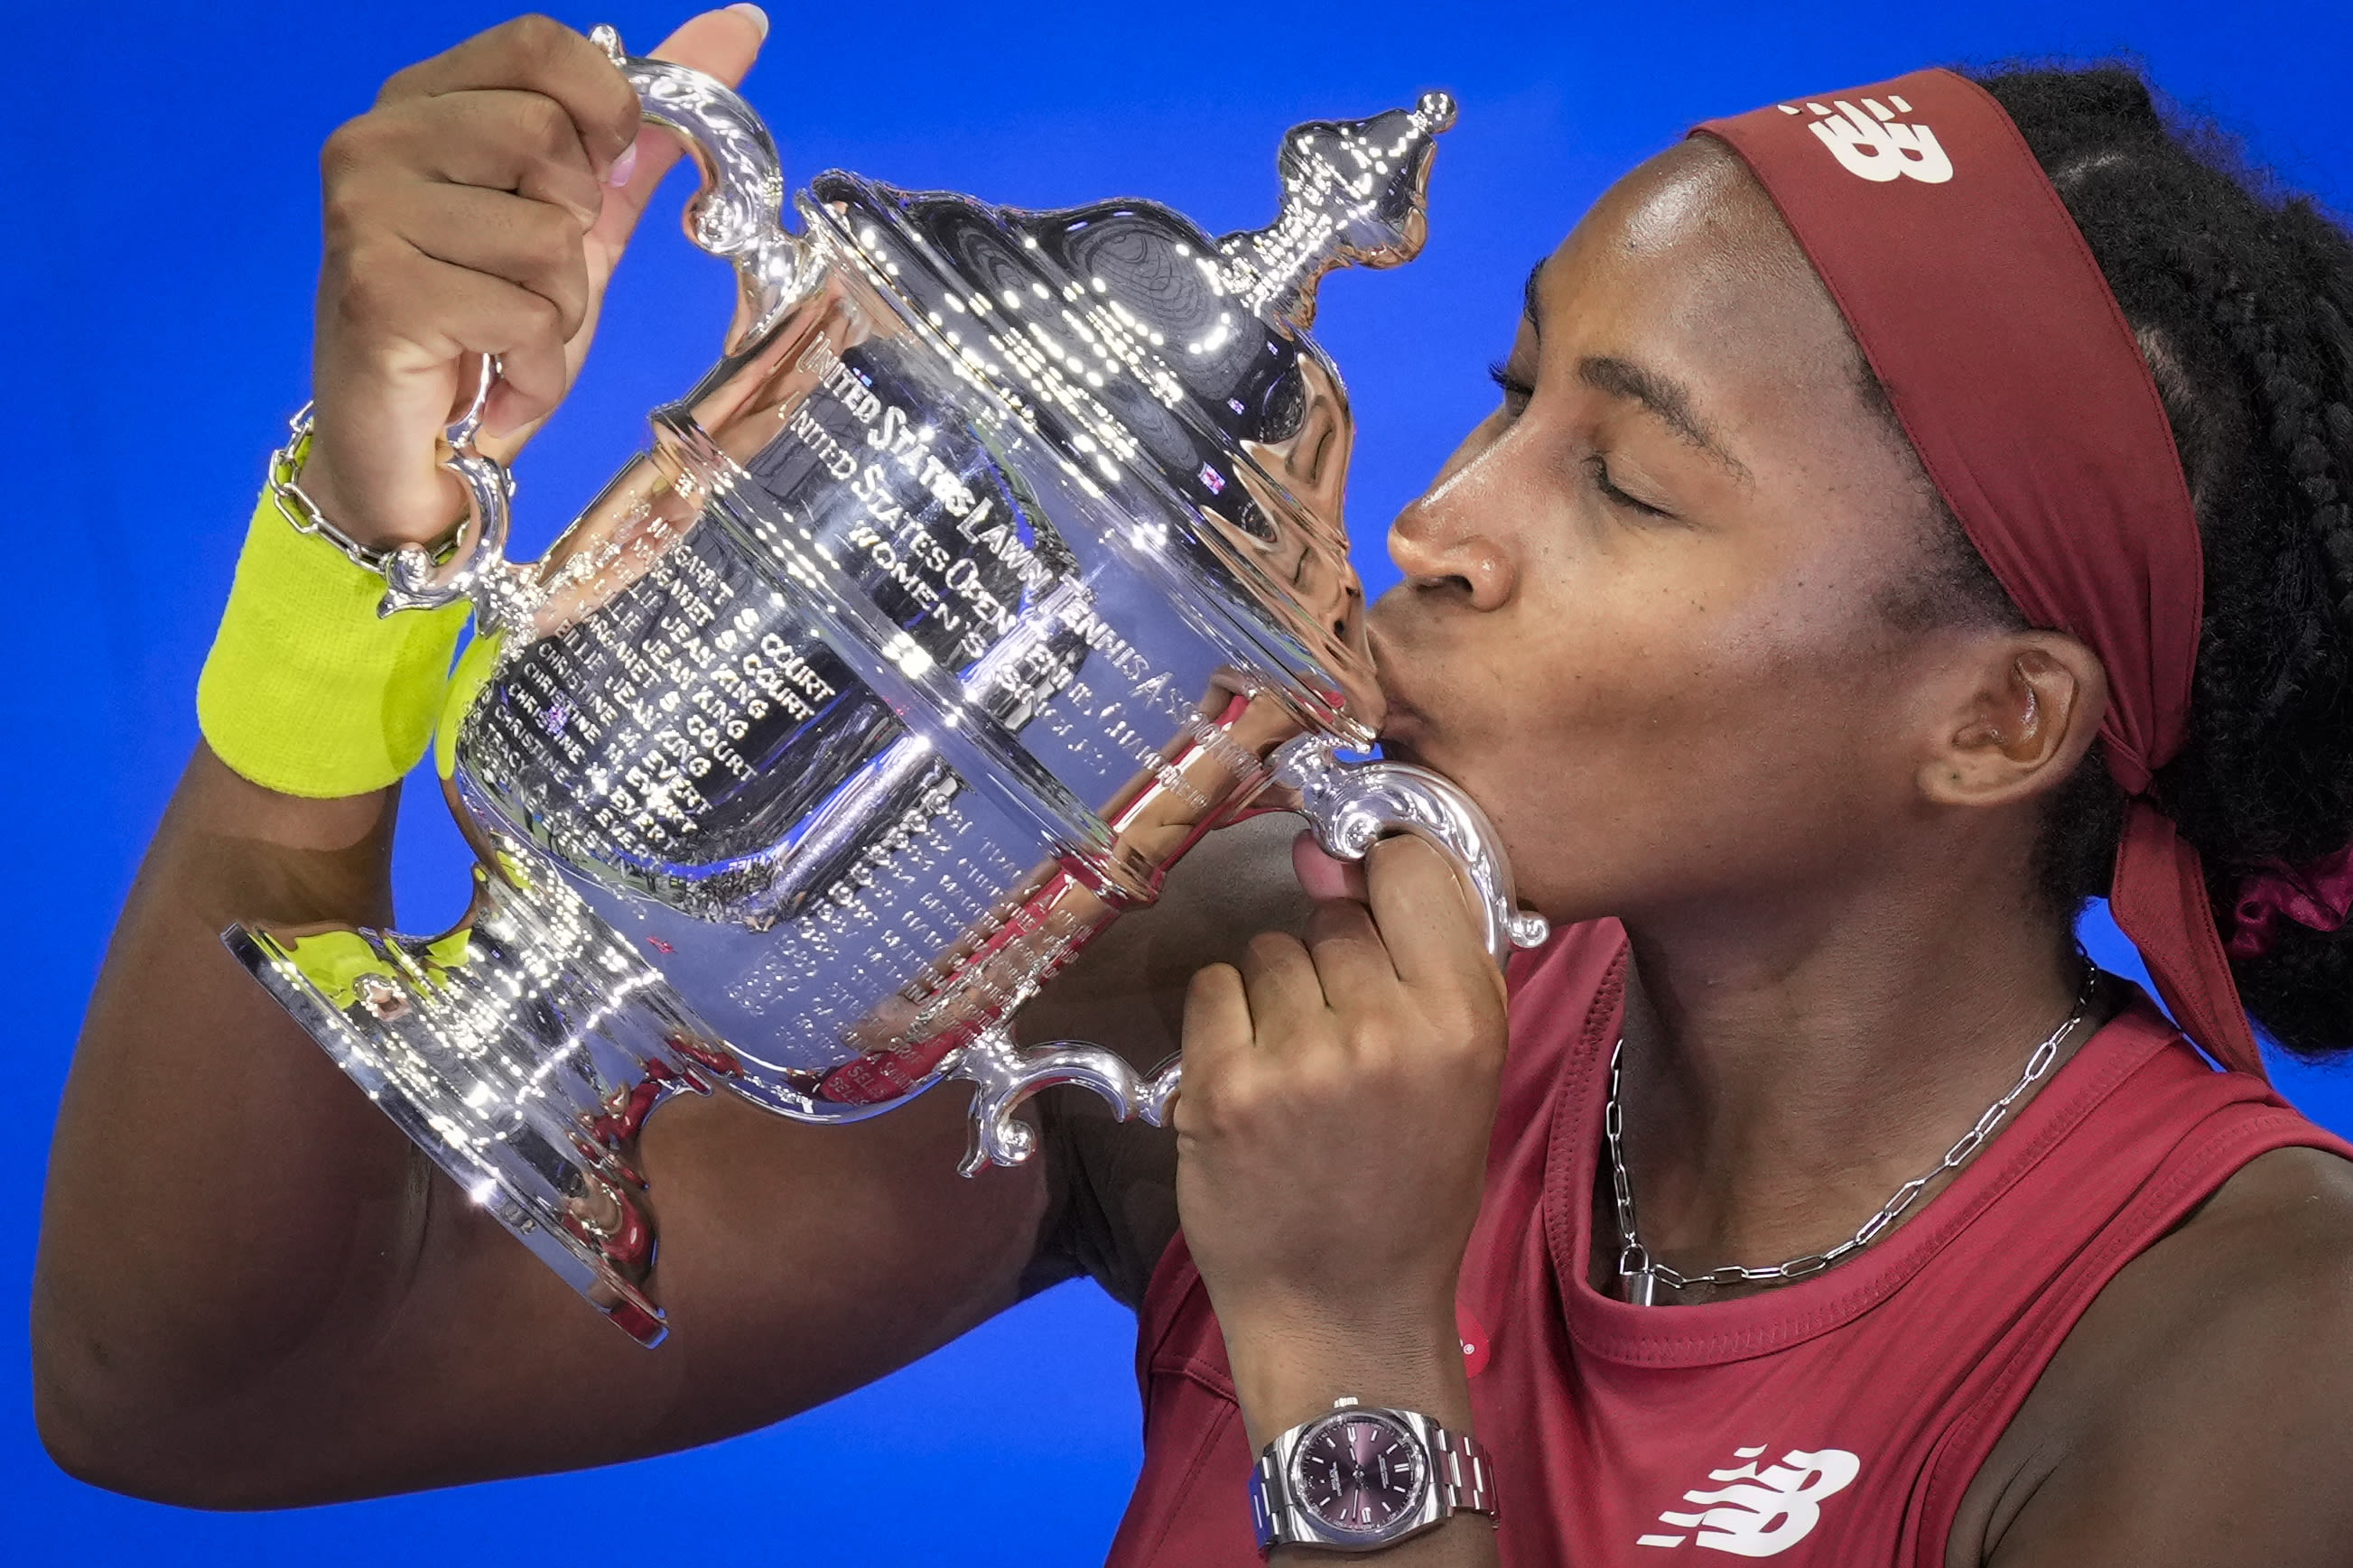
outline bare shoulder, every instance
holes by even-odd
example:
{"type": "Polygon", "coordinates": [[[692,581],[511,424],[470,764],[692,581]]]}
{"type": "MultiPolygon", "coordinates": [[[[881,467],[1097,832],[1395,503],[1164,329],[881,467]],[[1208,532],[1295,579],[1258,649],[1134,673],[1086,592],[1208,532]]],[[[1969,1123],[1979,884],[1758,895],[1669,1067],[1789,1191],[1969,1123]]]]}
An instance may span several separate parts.
{"type": "Polygon", "coordinates": [[[2122,1270],[2078,1321],[1972,1485],[1953,1531],[1947,1563],[2027,1568],[2048,1564],[2341,1563],[2353,1559],[2353,1164],[2318,1149],[2280,1149],[2252,1161],[2181,1225],[2122,1270]]]}

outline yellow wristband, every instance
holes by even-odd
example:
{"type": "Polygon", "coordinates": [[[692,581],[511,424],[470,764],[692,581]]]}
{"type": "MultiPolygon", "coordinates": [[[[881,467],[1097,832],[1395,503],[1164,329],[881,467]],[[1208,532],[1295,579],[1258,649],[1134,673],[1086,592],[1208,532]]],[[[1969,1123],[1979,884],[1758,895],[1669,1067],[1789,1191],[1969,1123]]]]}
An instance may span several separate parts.
{"type": "Polygon", "coordinates": [[[198,682],[196,703],[201,731],[216,754],[235,772],[265,788],[297,796],[325,798],[372,793],[396,783],[416,765],[434,736],[454,648],[469,616],[465,605],[377,616],[385,581],[347,559],[326,541],[298,532],[266,489],[251,520],[222,621],[198,682]]]}

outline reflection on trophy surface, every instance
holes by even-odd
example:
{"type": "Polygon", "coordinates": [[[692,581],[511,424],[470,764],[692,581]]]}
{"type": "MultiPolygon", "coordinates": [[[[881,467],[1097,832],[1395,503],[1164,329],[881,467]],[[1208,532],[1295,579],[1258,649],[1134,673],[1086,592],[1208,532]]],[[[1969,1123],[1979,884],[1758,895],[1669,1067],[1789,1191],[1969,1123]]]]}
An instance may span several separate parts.
{"type": "Polygon", "coordinates": [[[787,1117],[835,1122],[882,1112],[949,1076],[975,1083],[973,1169],[1026,1157],[1033,1134],[1014,1109],[1040,1087],[1075,1081],[1156,1122],[1176,1084],[1085,1044],[1017,1050],[1006,1020],[1121,910],[1153,900],[1166,868],[1203,834],[1256,804],[1303,808],[1334,853],[1359,854],[1384,831],[1420,832],[1453,855],[1485,910],[1493,952],[1542,940],[1542,921],[1516,911],[1493,835],[1461,792],[1421,769],[1337,758],[1371,742],[1382,714],[1340,510],[1353,424],[1338,374],[1305,333],[1324,273],[1407,261],[1420,247],[1432,140],[1454,114],[1442,94],[1362,121],[1301,126],[1282,144],[1282,212],[1270,228],[1214,240],[1169,209],[1137,200],[1035,214],[828,173],[796,201],[805,232],[786,233],[775,147],[741,99],[683,67],[622,59],[650,120],[684,136],[706,179],[689,232],[735,265],[743,289],[726,354],[536,567],[504,563],[504,475],[469,453],[478,512],[457,557],[390,597],[395,605],[472,599],[479,635],[459,664],[437,754],[454,809],[482,858],[469,919],[436,939],[348,929],[231,931],[238,955],[355,1079],[472,1196],[634,1336],[658,1341],[662,1316],[642,1289],[655,1246],[634,1148],[644,1118],[672,1094],[724,1089],[787,1117]]]}

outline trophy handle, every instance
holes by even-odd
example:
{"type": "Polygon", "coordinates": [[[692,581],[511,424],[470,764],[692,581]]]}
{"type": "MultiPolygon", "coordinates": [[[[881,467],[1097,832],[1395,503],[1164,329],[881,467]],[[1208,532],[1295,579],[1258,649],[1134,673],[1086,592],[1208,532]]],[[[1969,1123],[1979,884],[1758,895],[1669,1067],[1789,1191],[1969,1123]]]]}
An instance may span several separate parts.
{"type": "Polygon", "coordinates": [[[508,579],[505,558],[514,481],[505,467],[477,449],[476,441],[488,399],[500,375],[497,357],[484,354],[480,364],[477,390],[466,413],[444,433],[451,453],[440,465],[459,479],[469,498],[469,513],[448,552],[438,559],[422,544],[405,544],[383,564],[388,588],[378,605],[379,616],[410,609],[430,609],[459,602],[473,602],[485,619],[496,624],[504,599],[493,587],[508,579]]]}
{"type": "MultiPolygon", "coordinates": [[[[729,351],[762,334],[807,293],[819,271],[802,243],[781,226],[784,184],[778,152],[756,112],[729,88],[704,74],[668,61],[627,57],[613,28],[601,26],[592,34],[638,94],[645,121],[681,133],[703,177],[702,190],[685,210],[685,230],[701,248],[732,261],[739,279],[739,300],[729,351]]],[[[458,477],[470,497],[469,515],[451,547],[438,558],[420,545],[405,546],[385,563],[388,590],[378,606],[381,615],[470,601],[488,630],[522,618],[528,608],[522,584],[505,568],[513,480],[506,467],[476,448],[482,414],[500,371],[495,358],[485,356],[475,397],[466,415],[445,434],[452,454],[441,465],[458,477]]]]}
{"type": "MultiPolygon", "coordinates": [[[[1306,734],[1287,742],[1271,759],[1271,782],[1294,791],[1323,849],[1338,858],[1360,859],[1379,838],[1402,831],[1426,839],[1450,859],[1482,910],[1485,946],[1500,966],[1517,950],[1540,946],[1551,934],[1545,916],[1517,908],[1509,865],[1492,825],[1467,794],[1443,776],[1419,766],[1384,760],[1350,763],[1337,756],[1338,742],[1323,734],[1306,734]]],[[[1082,1042],[1058,1041],[1024,1051],[999,1027],[976,1037],[951,1074],[976,1085],[972,1111],[974,1139],[961,1173],[970,1177],[989,1164],[1018,1165],[1035,1152],[1035,1130],[1014,1114],[1023,1101],[1042,1089],[1067,1083],[1087,1086],[1110,1102],[1119,1121],[1135,1115],[1153,1127],[1166,1125],[1171,1102],[1181,1088],[1181,1060],[1146,1079],[1109,1049],[1082,1042]]]]}
{"type": "Polygon", "coordinates": [[[1271,782],[1294,791],[1323,849],[1338,859],[1361,859],[1378,839],[1398,832],[1410,833],[1431,844],[1451,861],[1482,912],[1484,943],[1500,967],[1515,950],[1540,946],[1550,937],[1549,922],[1541,915],[1517,908],[1510,868],[1493,826],[1468,795],[1451,781],[1426,768],[1387,760],[1351,763],[1339,759],[1337,741],[1312,732],[1287,742],[1271,759],[1271,782]]]}
{"type": "Polygon", "coordinates": [[[1000,1026],[985,1031],[972,1041],[949,1076],[976,1086],[971,1110],[973,1139],[959,1173],[968,1177],[989,1166],[1025,1163],[1036,1151],[1036,1131],[1015,1114],[1020,1105],[1039,1090],[1065,1083],[1090,1088],[1112,1105],[1116,1121],[1136,1114],[1149,1125],[1162,1126],[1178,1078],[1174,1064],[1152,1079],[1140,1076],[1124,1059],[1103,1047],[1065,1039],[1023,1050],[1000,1026]]]}
{"type": "Polygon", "coordinates": [[[760,116],[733,89],[708,75],[669,61],[626,55],[615,28],[600,25],[590,33],[638,94],[645,121],[679,133],[702,175],[702,189],[685,209],[684,230],[698,247],[733,264],[739,281],[738,313],[726,347],[732,353],[763,334],[809,291],[822,270],[804,244],[782,226],[785,184],[778,150],[760,116]]]}

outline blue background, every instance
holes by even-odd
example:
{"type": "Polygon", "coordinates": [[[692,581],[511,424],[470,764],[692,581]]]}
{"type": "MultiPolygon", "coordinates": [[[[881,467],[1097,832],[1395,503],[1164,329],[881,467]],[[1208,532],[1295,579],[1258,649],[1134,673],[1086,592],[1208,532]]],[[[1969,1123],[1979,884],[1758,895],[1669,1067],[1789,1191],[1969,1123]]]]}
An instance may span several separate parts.
{"type": "MultiPolygon", "coordinates": [[[[1610,178],[1700,118],[1931,64],[2135,51],[2175,97],[2216,116],[2289,183],[2353,209],[2353,144],[2339,96],[2349,21],[2344,0],[2267,0],[2176,8],[2131,0],[1980,4],[1390,5],[955,5],[836,0],[786,8],[748,91],[784,143],[796,183],[826,164],[1039,207],[1130,193],[1167,199],[1217,233],[1270,216],[1277,139],[1296,120],[1368,113],[1442,85],[1464,105],[1437,167],[1428,253],[1403,272],[1335,279],[1318,331],[1349,374],[1361,425],[1351,502],[1361,561],[1377,592],[1395,576],[1379,552],[1384,526],[1492,401],[1482,367],[1507,347],[1523,276],[1610,178]]],[[[190,697],[266,452],[304,393],[317,229],[316,149],[394,70],[502,18],[484,4],[10,6],[19,107],[0,267],[0,417],[18,468],[5,648],[14,696],[0,804],[19,892],[1,919],[13,953],[8,1072],[26,1120],[22,1156],[38,1173],[74,1034],[114,910],[195,735],[190,697]]],[[[1139,1452],[1127,1315],[1083,1283],[1056,1290],[876,1387],[754,1436],[625,1468],[278,1515],[211,1517],[122,1500],[68,1480],[46,1460],[31,1426],[22,1334],[0,1362],[0,1557],[11,1563],[575,1564],[615,1554],[640,1564],[1097,1562],[1114,1528],[1139,1452]]],[[[523,544],[542,544],[640,439],[643,411],[688,384],[717,352],[727,281],[658,216],[622,271],[583,388],[522,465],[523,544]]],[[[404,925],[436,929],[461,907],[458,850],[428,794],[399,849],[404,925]]],[[[2353,1097],[2335,1074],[2287,1068],[2287,1091],[2332,1125],[2353,1129],[2353,1097]]],[[[563,19],[611,22],[649,48],[683,13],[631,0],[563,19]]],[[[0,1302],[21,1322],[33,1237],[0,1257],[0,1302]]]]}

